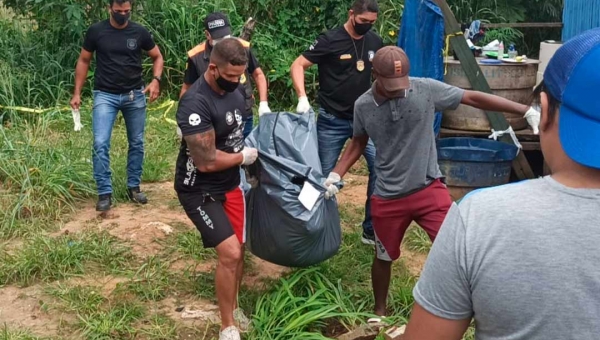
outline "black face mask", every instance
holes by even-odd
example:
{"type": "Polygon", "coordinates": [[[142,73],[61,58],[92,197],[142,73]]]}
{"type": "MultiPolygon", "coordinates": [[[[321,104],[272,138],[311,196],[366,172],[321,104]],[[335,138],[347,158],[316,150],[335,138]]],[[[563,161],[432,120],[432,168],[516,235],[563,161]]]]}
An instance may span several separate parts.
{"type": "Polygon", "coordinates": [[[220,75],[220,72],[217,67],[217,72],[219,72],[219,77],[214,79],[219,87],[223,90],[230,93],[235,91],[238,87],[240,83],[239,81],[235,82],[230,81],[225,79],[220,75]]]}
{"type": "Polygon", "coordinates": [[[128,22],[130,18],[131,13],[123,14],[111,11],[111,15],[114,21],[120,26],[121,26],[128,22]]]}
{"type": "Polygon", "coordinates": [[[353,23],[354,29],[357,34],[362,36],[366,34],[370,31],[372,27],[372,23],[357,23],[356,21],[356,17],[354,17],[354,19],[353,23]]]}

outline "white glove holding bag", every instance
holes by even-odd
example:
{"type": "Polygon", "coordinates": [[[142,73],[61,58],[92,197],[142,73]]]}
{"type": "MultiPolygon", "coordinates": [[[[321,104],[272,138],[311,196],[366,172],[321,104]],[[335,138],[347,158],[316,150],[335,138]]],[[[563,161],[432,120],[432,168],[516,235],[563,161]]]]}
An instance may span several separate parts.
{"type": "Polygon", "coordinates": [[[328,176],[329,177],[325,180],[324,185],[325,186],[327,190],[325,193],[325,199],[329,199],[336,196],[339,192],[339,188],[335,185],[341,181],[341,176],[335,172],[331,172],[328,176]]]}
{"type": "Polygon", "coordinates": [[[270,109],[267,101],[261,101],[259,105],[258,111],[259,117],[266,113],[270,113],[272,112],[271,109],[270,109]]]}
{"type": "Polygon", "coordinates": [[[243,160],[241,165],[250,165],[254,163],[257,159],[258,155],[258,151],[254,148],[244,147],[245,148],[241,151],[242,157],[243,155],[243,160]]]}
{"type": "Polygon", "coordinates": [[[534,134],[537,135],[539,134],[539,127],[541,118],[541,114],[537,110],[532,107],[529,108],[529,109],[524,116],[524,117],[527,121],[529,125],[532,129],[534,134]]]}
{"type": "Polygon", "coordinates": [[[303,97],[299,97],[299,101],[297,107],[296,112],[301,114],[306,112],[310,110],[311,108],[311,106],[306,96],[301,96],[303,97]]]}

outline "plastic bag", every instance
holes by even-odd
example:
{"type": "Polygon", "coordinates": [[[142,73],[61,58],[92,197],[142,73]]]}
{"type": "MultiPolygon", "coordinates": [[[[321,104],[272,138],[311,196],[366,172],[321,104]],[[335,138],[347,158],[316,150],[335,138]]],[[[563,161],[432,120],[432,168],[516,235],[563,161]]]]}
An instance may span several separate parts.
{"type": "Polygon", "coordinates": [[[326,200],[324,194],[326,190],[323,184],[325,178],[322,173],[318,151],[315,112],[311,110],[304,114],[286,113],[274,113],[262,115],[260,123],[245,141],[248,146],[257,148],[259,153],[259,161],[249,169],[250,176],[255,177],[253,188],[247,193],[247,245],[252,253],[262,259],[279,265],[291,267],[305,267],[319,263],[335,255],[341,245],[341,234],[340,219],[336,199],[326,200]],[[299,197],[302,191],[313,202],[300,201],[299,197]]]}

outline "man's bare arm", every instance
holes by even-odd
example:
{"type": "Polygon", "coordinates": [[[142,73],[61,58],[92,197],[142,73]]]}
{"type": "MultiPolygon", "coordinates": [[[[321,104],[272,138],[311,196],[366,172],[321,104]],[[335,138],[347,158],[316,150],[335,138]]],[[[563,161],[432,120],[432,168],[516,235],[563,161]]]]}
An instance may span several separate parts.
{"type": "Polygon", "coordinates": [[[346,174],[351,167],[355,164],[363,153],[367,145],[369,138],[366,134],[363,136],[354,136],[351,141],[348,145],[339,161],[333,171],[338,174],[342,177],[346,174]]]}
{"type": "Polygon", "coordinates": [[[268,101],[268,85],[266,77],[261,68],[256,68],[252,75],[255,82],[257,86],[260,102],[264,102],[268,101]]]}
{"type": "Polygon", "coordinates": [[[465,91],[461,103],[470,106],[483,110],[512,113],[524,115],[528,111],[529,107],[525,105],[514,102],[498,96],[476,91],[465,91]]]}
{"type": "Polygon", "coordinates": [[[232,168],[241,165],[243,161],[243,157],[241,153],[227,153],[216,149],[215,138],[215,131],[212,129],[209,131],[184,137],[193,160],[198,170],[206,173],[217,172],[232,168]]]}
{"type": "Polygon", "coordinates": [[[460,340],[468,329],[471,319],[459,320],[449,320],[438,317],[428,312],[417,303],[415,303],[413,309],[412,314],[405,333],[401,339],[404,340],[460,340]]]}
{"type": "Polygon", "coordinates": [[[301,55],[295,60],[291,66],[290,71],[293,85],[298,97],[306,96],[305,85],[305,70],[312,66],[313,64],[305,58],[305,57],[301,55]]]}

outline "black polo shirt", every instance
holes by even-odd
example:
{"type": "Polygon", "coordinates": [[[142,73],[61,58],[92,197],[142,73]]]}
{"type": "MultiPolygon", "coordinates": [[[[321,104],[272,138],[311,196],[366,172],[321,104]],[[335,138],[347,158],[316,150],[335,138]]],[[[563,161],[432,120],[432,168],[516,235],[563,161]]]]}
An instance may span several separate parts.
{"type": "Polygon", "coordinates": [[[142,77],[142,50],[149,51],[156,46],[149,31],[139,24],[130,21],[126,27],[122,29],[113,28],[109,20],[104,20],[91,26],[87,31],[82,48],[89,52],[96,52],[96,68],[94,76],[94,89],[115,94],[122,94],[142,87],[144,83],[142,77]]]}
{"type": "MultiPolygon", "coordinates": [[[[208,68],[210,61],[210,54],[212,50],[212,46],[205,42],[198,45],[188,52],[188,58],[187,65],[184,77],[184,83],[188,85],[192,84],[204,74],[208,68]]],[[[251,80],[251,76],[260,66],[258,61],[250,49],[250,43],[242,39],[239,39],[247,50],[248,54],[248,65],[246,71],[239,81],[244,87],[240,88],[246,99],[246,104],[243,111],[245,120],[249,115],[252,116],[252,108],[254,105],[253,89],[251,80]]]]}
{"type": "Polygon", "coordinates": [[[362,39],[354,40],[343,26],[320,34],[312,45],[302,55],[312,63],[318,65],[319,85],[319,104],[329,113],[339,118],[353,119],[354,102],[371,87],[371,80],[372,60],[375,54],[383,45],[382,38],[370,30],[362,39]],[[360,59],[364,64],[364,69],[360,72],[357,63],[360,59]]]}
{"type": "MultiPolygon", "coordinates": [[[[241,151],[244,147],[242,110],[245,104],[245,99],[241,90],[221,95],[212,90],[202,75],[188,90],[180,100],[176,117],[183,136],[187,136],[214,130],[216,149],[228,153],[236,153],[241,151]]],[[[240,178],[239,167],[235,167],[218,172],[210,173],[202,173],[196,167],[193,160],[190,156],[186,141],[182,139],[176,166],[175,189],[179,192],[198,192],[215,194],[223,194],[232,190],[240,184],[240,178]]]]}

